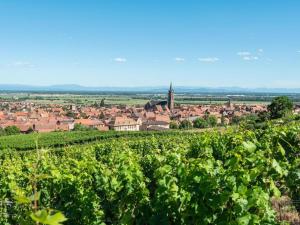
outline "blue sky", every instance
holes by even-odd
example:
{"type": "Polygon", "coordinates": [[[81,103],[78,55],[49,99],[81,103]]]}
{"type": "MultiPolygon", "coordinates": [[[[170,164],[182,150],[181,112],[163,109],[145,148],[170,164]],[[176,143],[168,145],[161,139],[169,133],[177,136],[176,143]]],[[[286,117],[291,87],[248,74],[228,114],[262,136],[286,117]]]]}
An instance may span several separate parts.
{"type": "Polygon", "coordinates": [[[171,80],[175,85],[196,86],[286,87],[300,87],[300,0],[294,0],[184,0],[37,0],[0,0],[0,84],[28,84],[41,85],[64,84],[78,84],[90,86],[145,86],[168,85],[171,80]]]}

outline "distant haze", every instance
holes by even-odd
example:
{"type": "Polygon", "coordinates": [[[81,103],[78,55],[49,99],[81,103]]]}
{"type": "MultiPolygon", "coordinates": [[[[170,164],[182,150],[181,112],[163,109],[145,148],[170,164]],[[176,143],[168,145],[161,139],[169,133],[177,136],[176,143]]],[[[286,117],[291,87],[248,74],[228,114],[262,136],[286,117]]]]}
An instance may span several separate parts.
{"type": "MultiPolygon", "coordinates": [[[[0,85],[0,91],[5,92],[5,91],[10,92],[129,92],[152,93],[164,93],[168,90],[169,86],[161,86],[153,87],[155,86],[147,87],[124,87],[92,87],[76,85],[73,84],[69,85],[61,85],[41,86],[19,85],[4,84],[0,85]]],[[[252,88],[230,87],[200,87],[178,86],[174,86],[175,92],[178,93],[300,93],[300,88],[252,88]]]]}

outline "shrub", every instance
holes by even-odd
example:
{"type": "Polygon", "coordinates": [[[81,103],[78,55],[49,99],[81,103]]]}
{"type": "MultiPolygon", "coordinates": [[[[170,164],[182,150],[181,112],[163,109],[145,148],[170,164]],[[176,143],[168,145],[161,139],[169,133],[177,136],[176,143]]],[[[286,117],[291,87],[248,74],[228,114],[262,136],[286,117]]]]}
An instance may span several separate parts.
{"type": "Polygon", "coordinates": [[[189,129],[193,127],[193,125],[191,121],[187,120],[183,120],[183,122],[182,120],[179,126],[180,129],[189,129]]]}
{"type": "Polygon", "coordinates": [[[208,127],[208,122],[203,118],[200,117],[195,120],[194,121],[194,127],[197,128],[204,128],[208,127]]]}

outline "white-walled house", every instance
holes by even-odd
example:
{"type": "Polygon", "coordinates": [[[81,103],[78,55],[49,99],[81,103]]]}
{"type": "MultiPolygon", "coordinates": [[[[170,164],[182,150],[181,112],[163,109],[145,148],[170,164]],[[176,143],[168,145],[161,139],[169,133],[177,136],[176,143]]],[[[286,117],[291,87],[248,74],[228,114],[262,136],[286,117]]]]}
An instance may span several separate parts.
{"type": "Polygon", "coordinates": [[[120,116],[113,118],[109,125],[110,129],[117,131],[139,131],[140,129],[140,125],[139,121],[137,121],[131,118],[120,116]]]}

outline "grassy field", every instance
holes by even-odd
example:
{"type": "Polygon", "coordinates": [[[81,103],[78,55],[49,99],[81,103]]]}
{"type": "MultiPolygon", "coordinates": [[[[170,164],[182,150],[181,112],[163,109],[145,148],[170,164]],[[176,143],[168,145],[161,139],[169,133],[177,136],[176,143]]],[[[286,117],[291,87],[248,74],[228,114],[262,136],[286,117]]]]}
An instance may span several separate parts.
{"type": "MultiPolygon", "coordinates": [[[[96,103],[100,103],[102,99],[105,99],[105,104],[108,105],[129,105],[127,106],[138,105],[143,106],[150,100],[166,100],[166,94],[162,94],[122,93],[91,94],[85,93],[72,94],[62,93],[0,93],[0,100],[5,101],[22,101],[35,103],[40,104],[55,104],[68,105],[72,104],[81,105],[92,105],[96,103]]],[[[226,103],[229,99],[226,93],[223,94],[218,93],[214,94],[175,94],[175,103],[180,104],[190,104],[194,105],[201,104],[222,104],[226,103]]],[[[240,104],[269,104],[272,98],[277,95],[252,94],[254,95],[247,94],[249,95],[233,96],[229,97],[233,103],[240,104]]],[[[300,103],[300,95],[290,95],[289,97],[296,103],[300,103]]]]}

